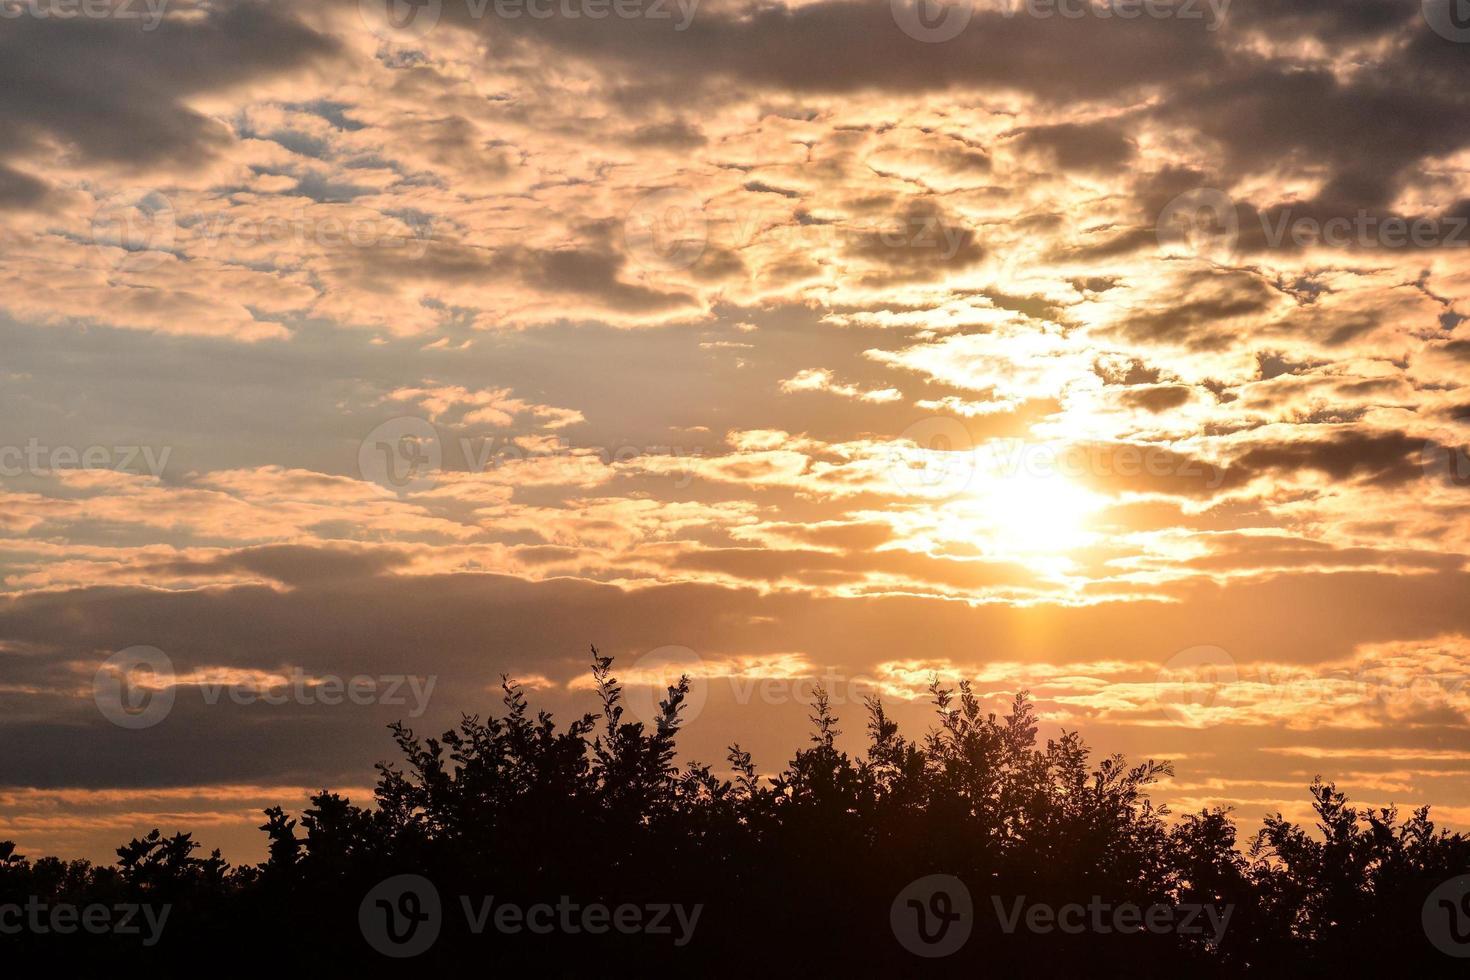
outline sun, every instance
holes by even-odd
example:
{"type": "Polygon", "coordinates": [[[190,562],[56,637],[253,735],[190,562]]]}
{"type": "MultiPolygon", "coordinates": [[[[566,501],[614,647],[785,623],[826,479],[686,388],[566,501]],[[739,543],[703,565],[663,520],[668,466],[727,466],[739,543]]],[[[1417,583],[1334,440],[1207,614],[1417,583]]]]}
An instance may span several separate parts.
{"type": "Polygon", "coordinates": [[[1097,536],[1089,528],[1090,517],[1104,504],[1102,499],[1063,476],[1050,474],[1016,473],[990,475],[977,482],[970,499],[980,525],[994,550],[1007,555],[1052,555],[1084,547],[1097,536]]]}

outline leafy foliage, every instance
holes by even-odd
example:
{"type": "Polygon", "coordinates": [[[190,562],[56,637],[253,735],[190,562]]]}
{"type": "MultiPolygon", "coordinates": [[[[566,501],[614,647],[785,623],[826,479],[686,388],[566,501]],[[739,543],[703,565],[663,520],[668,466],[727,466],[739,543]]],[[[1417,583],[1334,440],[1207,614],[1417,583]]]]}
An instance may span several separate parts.
{"type": "Polygon", "coordinates": [[[1037,745],[1038,723],[1027,696],[1018,694],[1004,717],[984,713],[969,684],[930,687],[937,723],[921,742],[907,741],[876,699],[867,701],[867,752],[855,759],[838,748],[839,721],[823,691],[814,699],[811,737],[778,774],[763,776],[749,753],[732,745],[728,781],[700,763],[678,765],[676,741],[689,681],[670,687],[651,726],[627,719],[611,659],[593,650],[592,674],[602,707],[559,729],[547,712],[532,714],[521,687],[503,678],[503,714],[468,717],[435,739],[392,725],[402,762],[379,765],[374,805],[365,808],[324,789],[297,821],[277,806],[265,811],[268,858],[260,865],[230,868],[219,857],[199,858],[191,835],[152,833],[119,848],[116,868],[21,857],[0,841],[0,905],[36,895],[49,902],[147,901],[175,907],[166,940],[147,950],[116,937],[22,936],[13,942],[52,963],[132,960],[180,970],[227,949],[268,941],[271,956],[302,972],[352,963],[357,972],[398,972],[395,963],[372,954],[358,932],[357,907],[370,887],[392,874],[419,873],[433,881],[445,904],[444,933],[414,969],[482,963],[577,975],[636,957],[641,969],[682,965],[705,974],[892,971],[1037,970],[1049,975],[1210,976],[1338,975],[1379,965],[1397,974],[1448,975],[1455,963],[1428,945],[1418,917],[1426,895],[1442,881],[1470,871],[1470,839],[1435,828],[1424,808],[1402,823],[1395,811],[1359,812],[1331,784],[1313,783],[1316,832],[1274,815],[1241,852],[1230,814],[1216,808],[1172,820],[1147,795],[1169,765],[1114,756],[1095,763],[1076,732],[1037,745]],[[580,903],[704,905],[698,932],[685,949],[658,935],[470,934],[458,904],[461,894],[529,905],[569,896],[580,903]],[[1021,895],[1030,903],[1212,904],[1233,912],[1219,943],[1209,934],[1004,932],[994,911],[1021,895]],[[975,901],[975,933],[963,949],[943,961],[918,960],[898,945],[889,926],[889,904],[911,880],[942,871],[966,881],[975,901]]]}

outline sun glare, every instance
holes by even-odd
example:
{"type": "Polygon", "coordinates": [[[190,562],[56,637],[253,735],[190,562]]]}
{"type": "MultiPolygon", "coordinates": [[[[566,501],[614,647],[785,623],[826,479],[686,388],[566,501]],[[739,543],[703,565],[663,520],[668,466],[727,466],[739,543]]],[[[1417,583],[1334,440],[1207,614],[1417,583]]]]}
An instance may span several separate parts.
{"type": "Polygon", "coordinates": [[[1059,475],[1014,474],[989,477],[976,487],[972,499],[979,510],[980,522],[995,551],[1007,555],[1048,555],[1077,549],[1089,543],[1093,536],[1088,527],[1090,517],[1102,504],[1102,499],[1059,475]]]}

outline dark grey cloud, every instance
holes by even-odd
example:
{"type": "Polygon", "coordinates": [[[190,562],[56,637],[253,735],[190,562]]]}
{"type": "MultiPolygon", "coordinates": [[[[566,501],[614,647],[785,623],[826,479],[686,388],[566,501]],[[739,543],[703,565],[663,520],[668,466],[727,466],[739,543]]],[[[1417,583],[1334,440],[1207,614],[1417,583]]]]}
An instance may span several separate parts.
{"type": "Polygon", "coordinates": [[[472,19],[463,4],[445,3],[444,22],[456,21],[485,35],[492,58],[500,48],[536,42],[590,62],[636,68],[640,94],[671,101],[715,94],[729,80],[799,92],[848,92],[862,90],[913,92],[984,86],[1027,91],[1049,99],[1094,97],[1099,93],[1118,93],[1202,73],[1224,61],[1215,39],[1199,21],[1008,16],[996,11],[977,10],[964,31],[943,45],[916,41],[899,29],[888,0],[846,0],[788,7],[770,6],[745,10],[700,10],[685,31],[674,31],[672,21],[645,18],[596,20],[559,18],[472,19]]]}
{"type": "Polygon", "coordinates": [[[1136,145],[1122,124],[1108,121],[1093,123],[1070,123],[1028,127],[1015,131],[1016,142],[1025,149],[1038,152],[1048,157],[1056,167],[1065,170],[1110,170],[1126,165],[1136,152],[1136,145]]]}
{"type": "Polygon", "coordinates": [[[1238,339],[1239,331],[1231,326],[1229,321],[1264,313],[1278,300],[1278,293],[1259,277],[1250,273],[1211,269],[1186,272],[1177,277],[1179,300],[1152,309],[1136,308],[1124,321],[1113,328],[1126,337],[1138,341],[1171,343],[1190,348],[1205,350],[1226,347],[1238,339]]]}
{"type": "Polygon", "coordinates": [[[393,282],[414,282],[469,286],[499,282],[520,284],[548,294],[585,297],[611,312],[649,313],[691,306],[695,299],[686,293],[649,287],[626,281],[622,275],[629,264],[606,227],[593,225],[584,228],[589,240],[579,247],[548,249],[521,246],[486,248],[440,236],[406,244],[402,249],[357,249],[341,251],[338,271],[345,281],[371,292],[393,282]]]}
{"type": "MultiPolygon", "coordinates": [[[[1182,648],[1219,644],[1242,660],[1311,663],[1343,657],[1359,644],[1470,631],[1470,609],[1462,600],[1470,579],[1461,571],[1424,569],[1418,574],[1297,572],[1288,589],[1269,577],[1217,585],[1201,580],[1170,587],[1172,602],[1133,602],[1044,609],[958,603],[912,597],[825,598],[806,593],[674,584],[633,590],[568,579],[533,583],[495,575],[372,576],[287,589],[244,587],[185,592],[98,588],[13,597],[0,601],[0,731],[8,750],[0,756],[0,786],[161,786],[258,780],[360,782],[375,761],[392,754],[382,726],[407,714],[403,706],[206,704],[196,690],[181,691],[169,717],[155,728],[125,732],[105,721],[78,687],[112,651],[143,642],[166,650],[180,672],[204,665],[273,670],[296,663],[313,675],[436,675],[430,712],[412,723],[422,731],[440,731],[465,711],[484,711],[493,704],[500,673],[544,674],[561,684],[584,674],[591,640],[625,663],[654,648],[677,643],[710,658],[804,651],[814,663],[852,673],[907,656],[979,664],[994,660],[1061,663],[1119,659],[1159,665],[1182,648]],[[38,685],[58,694],[26,693],[38,685]]],[[[778,752],[790,750],[789,727],[774,726],[763,705],[708,715],[691,728],[687,747],[699,757],[716,759],[730,739],[759,739],[778,752]]],[[[564,711],[568,700],[553,690],[543,698],[564,711]]],[[[796,704],[789,719],[800,726],[802,707],[796,704]]]]}
{"type": "MultiPolygon", "coordinates": [[[[1237,0],[1216,31],[1200,20],[1037,17],[978,9],[958,37],[936,44],[915,41],[897,27],[889,3],[863,0],[739,11],[701,10],[684,31],[658,20],[593,21],[563,18],[471,21],[458,4],[446,4],[445,15],[487,35],[490,46],[537,44],[610,68],[636,67],[643,97],[677,100],[719,98],[727,79],[764,89],[814,93],[871,90],[897,94],[970,89],[1015,90],[1046,99],[1136,105],[1135,95],[1151,89],[1160,95],[1147,115],[1173,129],[1198,132],[1211,141],[1224,181],[1284,163],[1330,170],[1322,198],[1339,206],[1382,207],[1417,161],[1470,143],[1470,101],[1462,87],[1467,51],[1431,31],[1414,0],[1237,0]],[[1268,33],[1276,51],[1291,52],[1308,42],[1328,44],[1327,63],[1307,61],[1298,54],[1267,55],[1254,41],[1259,31],[1268,33]],[[1361,43],[1362,51],[1336,53],[1345,43],[1361,43]]],[[[1023,131],[1024,143],[1052,154],[1061,169],[1118,166],[1133,150],[1125,127],[1115,122],[1068,123],[1023,131]]]]}
{"type": "Polygon", "coordinates": [[[35,177],[4,166],[0,164],[0,210],[28,208],[38,205],[49,194],[49,187],[45,182],[35,177]]]}
{"type": "Polygon", "coordinates": [[[916,200],[897,215],[877,218],[870,225],[849,233],[844,245],[844,255],[860,260],[873,270],[861,277],[864,285],[875,286],[941,278],[946,271],[958,270],[979,263],[988,253],[973,229],[965,226],[931,200],[916,200]]]}
{"type": "Polygon", "coordinates": [[[1157,413],[1182,406],[1190,400],[1192,391],[1191,387],[1179,385],[1161,385],[1157,386],[1131,388],[1120,395],[1123,404],[1157,413]]]}
{"type": "Polygon", "coordinates": [[[183,165],[196,164],[229,142],[230,134],[220,124],[185,105],[186,98],[333,56],[339,43],[300,24],[285,5],[243,0],[204,8],[201,16],[168,17],[153,31],[141,31],[136,21],[77,18],[65,19],[24,17],[5,20],[0,33],[0,157],[12,156],[53,138],[84,160],[126,165],[171,161],[183,165]]]}
{"type": "Polygon", "coordinates": [[[241,574],[259,575],[289,586],[334,582],[378,575],[409,564],[410,558],[402,552],[392,549],[351,550],[290,545],[271,545],[230,552],[212,559],[200,561],[176,560],[146,566],[146,571],[161,578],[241,574]]]}
{"type": "Polygon", "coordinates": [[[1420,0],[1253,0],[1231,4],[1230,29],[1249,30],[1253,29],[1309,36],[1330,41],[1354,41],[1391,33],[1406,28],[1417,28],[1421,10],[1420,0]]]}
{"type": "Polygon", "coordinates": [[[1315,472],[1337,480],[1353,480],[1384,487],[1395,487],[1419,480],[1425,475],[1425,465],[1430,444],[1407,433],[1391,431],[1376,432],[1353,430],[1325,439],[1257,444],[1233,461],[1229,483],[1236,484],[1267,473],[1286,474],[1301,471],[1315,472]]]}
{"type": "Polygon", "coordinates": [[[684,120],[676,120],[668,122],[646,125],[635,130],[627,141],[634,146],[674,149],[688,149],[704,145],[708,142],[702,131],[696,126],[684,120]]]}

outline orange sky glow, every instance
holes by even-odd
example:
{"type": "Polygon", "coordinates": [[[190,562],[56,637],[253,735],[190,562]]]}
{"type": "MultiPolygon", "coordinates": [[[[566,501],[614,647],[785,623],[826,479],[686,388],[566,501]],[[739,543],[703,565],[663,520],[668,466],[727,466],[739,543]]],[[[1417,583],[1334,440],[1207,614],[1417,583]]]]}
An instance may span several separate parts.
{"type": "Polygon", "coordinates": [[[1176,762],[1155,797],[1178,813],[1222,803],[1246,818],[1307,812],[1305,786],[1320,772],[1365,805],[1433,805],[1447,826],[1470,828],[1470,327],[1470,33],[1420,2],[1201,1],[1192,16],[1107,16],[1119,3],[956,2],[917,13],[905,0],[631,2],[605,18],[518,15],[464,0],[300,2],[173,0],[156,22],[17,16],[0,24],[0,296],[0,834],[26,853],[109,860],[116,845],[149,829],[189,830],[236,862],[263,855],[260,808],[330,787],[365,803],[396,718],[425,734],[497,709],[502,672],[561,720],[590,707],[588,644],[614,656],[635,715],[679,672],[695,678],[682,749],[712,764],[737,740],[772,772],[804,741],[815,687],[831,693],[849,748],[861,745],[863,697],[879,695],[912,738],[933,722],[927,687],[969,678],[992,711],[1029,690],[1048,734],[1078,729],[1097,750],[1176,762]]]}

